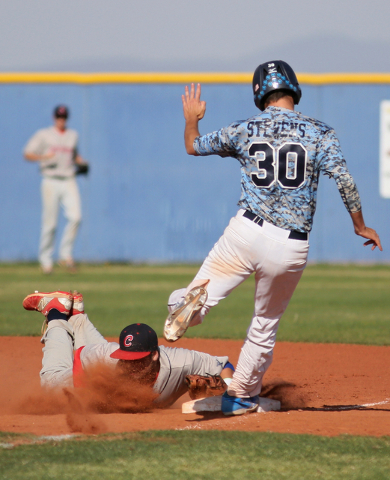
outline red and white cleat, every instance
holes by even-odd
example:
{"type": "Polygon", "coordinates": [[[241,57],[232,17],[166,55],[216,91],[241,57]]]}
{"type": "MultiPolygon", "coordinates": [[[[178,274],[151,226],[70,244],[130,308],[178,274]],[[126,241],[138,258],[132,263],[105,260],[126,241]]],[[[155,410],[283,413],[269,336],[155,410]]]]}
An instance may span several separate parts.
{"type": "Polygon", "coordinates": [[[69,315],[72,308],[73,302],[73,295],[69,292],[58,291],[52,292],[40,292],[36,291],[36,292],[27,296],[23,301],[23,307],[27,310],[35,310],[41,313],[46,316],[51,309],[57,309],[61,313],[69,315]]]}
{"type": "Polygon", "coordinates": [[[73,293],[73,307],[71,311],[71,315],[84,314],[84,307],[83,298],[82,294],[78,292],[75,290],[73,293]]]}

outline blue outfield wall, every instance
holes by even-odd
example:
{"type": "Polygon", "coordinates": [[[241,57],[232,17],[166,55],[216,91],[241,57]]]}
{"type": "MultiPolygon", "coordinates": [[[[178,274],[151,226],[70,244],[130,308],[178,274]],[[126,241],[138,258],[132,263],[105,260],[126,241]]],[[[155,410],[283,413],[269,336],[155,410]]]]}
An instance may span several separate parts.
{"type": "MultiPolygon", "coordinates": [[[[189,157],[184,150],[181,96],[185,84],[19,84],[5,83],[0,85],[0,157],[2,176],[0,224],[1,230],[0,261],[27,261],[36,259],[40,232],[40,177],[37,165],[24,161],[22,151],[27,140],[37,129],[50,125],[53,107],[60,102],[69,105],[71,112],[69,126],[76,129],[80,136],[80,154],[90,162],[91,172],[87,178],[79,178],[83,209],[83,221],[75,248],[75,257],[77,261],[196,262],[203,260],[236,211],[240,192],[240,164],[232,158],[208,157],[189,157]]],[[[363,247],[363,239],[354,234],[350,218],[344,207],[334,182],[326,177],[321,178],[314,226],[310,239],[310,260],[321,262],[388,262],[390,258],[390,200],[379,196],[379,107],[381,100],[390,99],[390,84],[355,84],[309,85],[302,84],[303,95],[299,110],[326,122],[336,129],[350,170],[356,180],[361,196],[366,224],[376,229],[381,237],[384,249],[382,253],[363,247]]],[[[256,113],[249,84],[211,84],[203,84],[202,95],[207,102],[207,113],[200,125],[203,134],[239,119],[244,119],[256,113]]],[[[61,220],[59,226],[60,233],[65,222],[61,220]]]]}

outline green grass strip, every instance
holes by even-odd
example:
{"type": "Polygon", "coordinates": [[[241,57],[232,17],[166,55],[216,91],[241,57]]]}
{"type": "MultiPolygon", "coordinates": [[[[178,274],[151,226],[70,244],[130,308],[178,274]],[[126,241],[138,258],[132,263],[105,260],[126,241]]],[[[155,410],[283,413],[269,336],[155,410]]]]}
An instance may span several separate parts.
{"type": "Polygon", "coordinates": [[[269,433],[205,431],[156,431],[112,436],[105,435],[81,440],[52,441],[40,444],[20,445],[13,448],[0,448],[0,478],[16,480],[49,479],[119,479],[194,479],[226,479],[233,480],[270,478],[275,479],[377,479],[388,479],[390,468],[390,437],[379,438],[342,436],[333,438],[316,436],[269,433]]]}
{"type": "MultiPolygon", "coordinates": [[[[0,314],[0,335],[39,335],[42,315],[22,309],[22,298],[36,290],[43,291],[76,289],[83,292],[87,314],[103,335],[116,337],[124,326],[136,322],[143,322],[151,325],[161,337],[163,324],[167,314],[166,304],[169,294],[174,290],[188,285],[198,270],[198,265],[129,265],[125,264],[81,265],[78,274],[72,275],[58,268],[52,276],[41,275],[37,264],[2,264],[0,268],[0,299],[2,307],[0,314]]],[[[388,306],[390,287],[390,265],[308,265],[281,322],[278,335],[278,341],[349,343],[379,345],[390,345],[390,310],[388,306]]],[[[243,339],[252,316],[254,301],[254,280],[253,275],[218,305],[212,309],[202,325],[187,330],[186,337],[243,339]]]]}

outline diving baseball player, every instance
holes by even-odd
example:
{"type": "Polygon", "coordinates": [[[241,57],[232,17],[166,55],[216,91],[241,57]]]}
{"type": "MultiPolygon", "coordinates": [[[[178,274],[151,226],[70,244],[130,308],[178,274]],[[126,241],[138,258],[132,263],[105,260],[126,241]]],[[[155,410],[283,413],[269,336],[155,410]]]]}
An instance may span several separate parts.
{"type": "Polygon", "coordinates": [[[170,312],[165,324],[164,335],[167,340],[176,341],[188,327],[201,323],[208,311],[253,273],[255,273],[255,301],[254,312],[232,381],[223,397],[221,410],[227,415],[239,414],[255,410],[264,374],[271,363],[279,321],[287,306],[306,265],[309,243],[309,238],[316,206],[318,182],[321,173],[335,180],[345,206],[351,217],[355,233],[367,239],[364,244],[382,250],[379,237],[373,229],[366,227],[363,217],[360,199],[356,185],[347,168],[338,139],[333,129],[324,123],[293,110],[301,99],[301,90],[294,72],[288,64],[282,61],[272,61],[262,64],[255,70],[253,78],[254,102],[261,112],[246,120],[235,122],[217,131],[201,136],[197,124],[205,115],[206,103],[200,99],[201,86],[186,88],[182,98],[185,121],[185,145],[188,155],[216,155],[237,158],[241,167],[241,196],[237,215],[233,218],[201,267],[194,280],[188,288],[175,291],[170,297],[168,305],[170,312]],[[189,292],[195,289],[198,300],[193,311],[185,305],[194,301],[189,292]]]}
{"type": "Polygon", "coordinates": [[[67,128],[67,121],[69,114],[67,106],[60,105],[55,108],[53,115],[54,119],[54,125],[37,131],[28,142],[24,149],[24,156],[26,160],[40,163],[40,169],[42,176],[41,192],[42,200],[42,223],[39,253],[39,260],[43,273],[48,274],[52,272],[55,235],[57,224],[59,207],[63,207],[67,222],[59,248],[59,262],[71,270],[75,269],[72,252],[75,239],[81,219],[81,207],[79,191],[75,177],[75,165],[88,165],[77,152],[78,135],[76,131],[67,128]]]}
{"type": "Polygon", "coordinates": [[[81,293],[58,292],[40,293],[36,292],[27,296],[23,302],[24,309],[40,311],[46,317],[44,323],[47,327],[41,341],[44,345],[42,367],[40,374],[41,384],[45,388],[82,387],[85,373],[99,362],[116,369],[120,369],[125,375],[141,384],[151,385],[158,396],[155,401],[159,406],[169,406],[187,391],[186,375],[215,376],[219,374],[227,385],[231,379],[234,369],[227,356],[212,356],[206,353],[178,348],[159,346],[156,332],[146,324],[138,323],[125,327],[120,334],[119,343],[107,341],[97,330],[84,312],[84,303],[81,293]]]}

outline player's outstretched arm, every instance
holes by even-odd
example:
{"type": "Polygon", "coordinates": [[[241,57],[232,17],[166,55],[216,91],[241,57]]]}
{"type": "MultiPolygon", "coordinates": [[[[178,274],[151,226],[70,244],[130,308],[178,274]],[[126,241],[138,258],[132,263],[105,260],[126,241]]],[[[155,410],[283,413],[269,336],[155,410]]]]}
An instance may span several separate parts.
{"type": "Polygon", "coordinates": [[[221,376],[227,384],[229,384],[233,377],[234,371],[230,366],[232,364],[228,363],[227,366],[228,364],[227,368],[226,365],[221,372],[221,376]]]}
{"type": "Polygon", "coordinates": [[[28,161],[34,162],[36,161],[40,161],[51,160],[56,155],[53,153],[45,154],[40,155],[29,152],[25,152],[27,153],[24,153],[24,158],[28,161]]]}
{"type": "Polygon", "coordinates": [[[360,212],[350,213],[353,223],[356,234],[365,238],[369,240],[363,244],[365,245],[363,246],[372,245],[371,250],[374,250],[377,246],[381,252],[383,250],[381,244],[380,239],[377,233],[374,229],[365,226],[362,211],[358,211],[360,212]]]}
{"type": "Polygon", "coordinates": [[[184,95],[182,95],[183,110],[185,121],[185,128],[184,137],[186,150],[189,155],[197,155],[193,147],[193,143],[196,137],[200,136],[198,125],[199,120],[203,119],[206,109],[206,102],[200,100],[201,92],[201,85],[198,83],[196,90],[194,85],[192,82],[190,89],[186,86],[184,95]]]}

